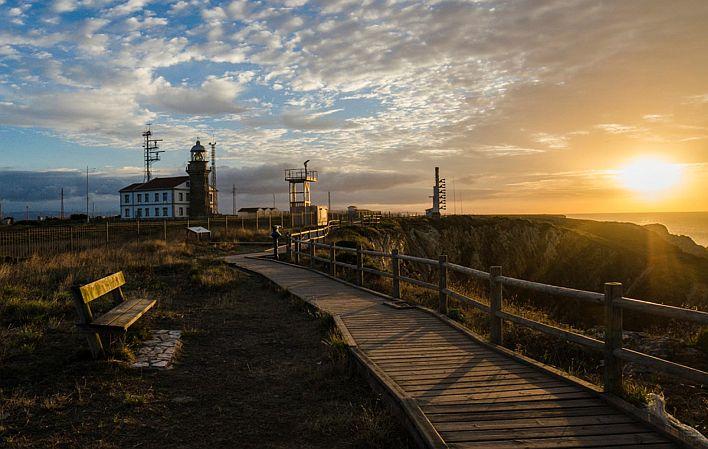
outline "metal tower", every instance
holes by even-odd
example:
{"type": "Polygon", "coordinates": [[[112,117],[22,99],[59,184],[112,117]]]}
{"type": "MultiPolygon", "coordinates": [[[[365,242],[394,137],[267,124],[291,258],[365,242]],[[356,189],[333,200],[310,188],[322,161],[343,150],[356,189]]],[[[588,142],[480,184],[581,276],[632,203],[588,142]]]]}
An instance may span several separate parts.
{"type": "Polygon", "coordinates": [[[318,175],[317,171],[309,170],[307,166],[310,160],[304,162],[304,169],[285,169],[285,180],[289,182],[289,201],[291,216],[294,219],[292,224],[299,227],[310,225],[315,221],[311,215],[310,207],[312,206],[311,199],[311,190],[310,183],[318,180],[318,175]]]}
{"type": "Polygon", "coordinates": [[[149,182],[152,178],[152,174],[151,169],[152,163],[160,160],[160,154],[165,151],[158,151],[158,142],[162,142],[162,139],[152,139],[151,123],[147,123],[147,129],[141,134],[145,139],[143,144],[144,152],[144,182],[149,182]]]}
{"type": "Polygon", "coordinates": [[[446,182],[445,178],[439,178],[439,167],[435,167],[435,184],[433,187],[433,195],[430,197],[433,201],[432,208],[426,210],[426,215],[435,218],[440,218],[442,210],[446,210],[446,182]]]}

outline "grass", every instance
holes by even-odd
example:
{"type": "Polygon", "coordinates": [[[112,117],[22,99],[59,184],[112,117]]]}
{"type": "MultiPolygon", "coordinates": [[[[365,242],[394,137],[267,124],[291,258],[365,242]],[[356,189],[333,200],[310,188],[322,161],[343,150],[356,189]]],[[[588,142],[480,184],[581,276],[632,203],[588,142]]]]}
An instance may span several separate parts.
{"type": "MultiPolygon", "coordinates": [[[[538,361],[559,368],[572,375],[598,385],[602,384],[602,355],[573,343],[566,342],[540,332],[510,323],[505,323],[503,336],[504,346],[538,361]]],[[[667,402],[667,411],[705,434],[708,429],[708,392],[704,386],[697,385],[672,377],[633,371],[632,366],[626,365],[624,374],[623,397],[634,405],[642,406],[646,403],[649,392],[663,394],[667,402]]],[[[601,326],[588,327],[580,323],[575,326],[559,320],[551,302],[545,309],[536,301],[528,301],[523,295],[506,293],[502,309],[506,312],[549,325],[602,340],[605,332],[601,326]]],[[[485,339],[489,336],[489,317],[468,303],[449,299],[448,316],[464,325],[485,339]]],[[[421,287],[401,282],[401,297],[435,310],[438,305],[438,293],[421,287]]],[[[486,285],[480,282],[450,278],[449,288],[487,305],[486,285]]],[[[708,341],[705,333],[698,333],[690,326],[680,329],[677,325],[671,336],[698,347],[708,341]]],[[[402,268],[402,275],[437,283],[437,273],[428,268],[405,264],[402,268]]],[[[365,274],[365,287],[390,295],[391,289],[391,279],[365,274]]],[[[378,258],[372,258],[365,261],[366,266],[390,272],[389,261],[378,258]]],[[[708,364],[705,360],[676,360],[690,366],[703,363],[699,368],[706,369],[708,364]]],[[[348,242],[360,239],[359,233],[340,237],[348,242]]],[[[351,282],[355,279],[349,269],[342,276],[351,282]]],[[[667,335],[666,329],[662,328],[653,330],[654,335],[667,335]]],[[[594,312],[601,317],[599,309],[594,312]]],[[[306,257],[303,263],[310,263],[306,257]]],[[[346,260],[350,264],[356,261],[346,260]]]]}
{"type": "MultiPolygon", "coordinates": [[[[100,249],[48,258],[35,257],[12,265],[0,265],[0,447],[13,448],[74,447],[245,447],[264,448],[305,447],[400,448],[409,446],[405,433],[361,378],[352,377],[341,338],[332,331],[332,322],[219,261],[217,257],[236,250],[237,246],[167,244],[156,241],[130,244],[122,249],[100,249]],[[72,284],[87,282],[118,270],[126,271],[126,297],[145,296],[158,299],[158,305],[133,327],[125,344],[114,345],[107,361],[92,361],[85,340],[74,329],[75,316],[68,290],[72,284]],[[153,372],[129,369],[126,363],[150,328],[182,329],[183,350],[173,371],[153,372]]],[[[106,302],[97,306],[104,311],[111,305],[106,302]]]]}

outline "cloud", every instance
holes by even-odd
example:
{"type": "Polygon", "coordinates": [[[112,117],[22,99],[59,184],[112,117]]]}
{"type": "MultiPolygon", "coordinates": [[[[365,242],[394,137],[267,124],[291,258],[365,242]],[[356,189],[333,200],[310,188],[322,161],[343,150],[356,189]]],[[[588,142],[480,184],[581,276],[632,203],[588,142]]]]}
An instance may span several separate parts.
{"type": "Polygon", "coordinates": [[[213,115],[244,112],[244,108],[235,103],[236,98],[243,88],[237,77],[229,76],[220,78],[211,76],[207,78],[197,89],[185,86],[172,86],[163,79],[159,79],[154,82],[157,86],[154,93],[146,98],[147,102],[160,110],[183,114],[204,115],[208,114],[213,115]]]}
{"type": "MultiPolygon", "coordinates": [[[[708,7],[704,1],[688,2],[680,8],[651,0],[642,3],[580,0],[539,2],[531,1],[392,1],[311,0],[201,2],[180,0],[169,4],[137,0],[111,2],[58,0],[47,7],[45,20],[0,33],[0,124],[36,128],[79,144],[93,141],[100,131],[101,141],[120,149],[141,130],[146,120],[155,120],[168,145],[180,146],[213,128],[220,143],[224,162],[252,167],[263,163],[264,153],[273,161],[294,161],[304,155],[319,160],[323,170],[349,166],[354,173],[376,173],[394,166],[397,173],[427,174],[435,163],[460,178],[486,169],[516,180],[520,172],[537,172],[551,166],[558,174],[578,170],[577,164],[599,169],[642,148],[654,148],[691,161],[708,159],[705,80],[708,76],[704,45],[708,7]],[[89,14],[60,14],[85,8],[89,14]]],[[[551,186],[551,181],[520,180],[516,190],[541,192],[532,186],[551,186]]],[[[1,11],[29,21],[31,15],[7,7],[1,11]]]]}
{"type": "MultiPolygon", "coordinates": [[[[86,179],[85,174],[78,170],[36,171],[22,171],[0,170],[0,190],[2,194],[0,200],[19,204],[46,201],[59,201],[61,189],[63,188],[65,200],[69,201],[79,198],[85,198],[86,179]]],[[[117,191],[129,183],[125,178],[96,174],[92,174],[89,179],[89,191],[91,195],[116,195],[117,191]]]]}

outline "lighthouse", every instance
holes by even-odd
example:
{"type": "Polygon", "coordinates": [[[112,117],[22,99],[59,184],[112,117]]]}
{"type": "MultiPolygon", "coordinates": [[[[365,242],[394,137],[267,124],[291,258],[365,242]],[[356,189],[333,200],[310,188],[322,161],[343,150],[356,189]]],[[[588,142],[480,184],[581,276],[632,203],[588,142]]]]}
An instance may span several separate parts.
{"type": "Polygon", "coordinates": [[[201,145],[198,139],[190,151],[190,159],[186,170],[189,176],[190,190],[190,210],[189,215],[192,217],[205,217],[211,214],[211,206],[209,178],[210,170],[207,164],[205,147],[201,145]]]}

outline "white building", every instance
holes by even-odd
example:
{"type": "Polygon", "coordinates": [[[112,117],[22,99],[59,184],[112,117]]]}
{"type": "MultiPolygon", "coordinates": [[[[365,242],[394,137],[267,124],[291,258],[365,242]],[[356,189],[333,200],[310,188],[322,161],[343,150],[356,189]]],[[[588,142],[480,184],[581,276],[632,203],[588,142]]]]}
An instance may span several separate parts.
{"type": "MultiPolygon", "coordinates": [[[[189,176],[178,176],[180,177],[156,178],[146,183],[138,183],[132,184],[120,190],[121,219],[153,219],[176,218],[189,218],[190,206],[190,187],[189,176]]],[[[214,192],[209,193],[212,211],[214,207],[214,192]]]]}

